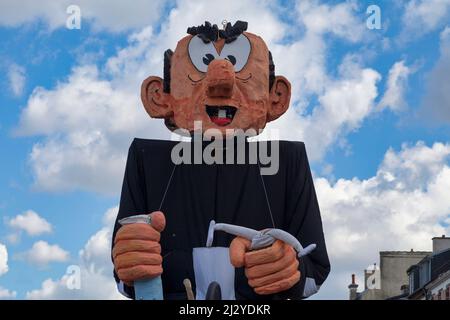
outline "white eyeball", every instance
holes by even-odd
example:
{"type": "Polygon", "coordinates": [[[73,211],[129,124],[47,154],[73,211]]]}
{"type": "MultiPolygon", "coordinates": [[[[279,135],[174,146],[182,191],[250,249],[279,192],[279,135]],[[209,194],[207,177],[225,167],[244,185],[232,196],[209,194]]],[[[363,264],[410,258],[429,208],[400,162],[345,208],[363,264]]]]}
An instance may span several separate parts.
{"type": "Polygon", "coordinates": [[[241,71],[247,63],[250,53],[251,49],[251,45],[249,39],[245,35],[241,34],[234,41],[225,44],[221,52],[220,56],[222,59],[226,59],[230,61],[234,66],[235,72],[241,71]]]}
{"type": "Polygon", "coordinates": [[[197,70],[206,74],[209,63],[213,60],[219,58],[215,48],[212,42],[204,43],[202,39],[198,36],[194,36],[190,41],[188,46],[188,50],[189,56],[193,65],[195,66],[197,70]]]}

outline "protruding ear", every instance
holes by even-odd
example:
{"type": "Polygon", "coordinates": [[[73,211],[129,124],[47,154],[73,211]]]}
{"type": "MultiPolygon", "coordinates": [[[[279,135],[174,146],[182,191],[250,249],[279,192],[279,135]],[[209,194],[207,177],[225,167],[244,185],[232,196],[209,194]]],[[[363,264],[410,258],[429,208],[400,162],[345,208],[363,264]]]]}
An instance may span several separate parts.
{"type": "Polygon", "coordinates": [[[143,81],[141,88],[141,99],[145,109],[150,116],[154,118],[168,118],[173,115],[173,111],[170,102],[170,94],[163,92],[163,79],[155,76],[151,76],[143,81]]]}
{"type": "Polygon", "coordinates": [[[285,77],[281,76],[276,76],[270,93],[270,104],[268,112],[267,122],[275,120],[279,117],[286,112],[289,106],[291,94],[291,85],[289,81],[285,77]]]}

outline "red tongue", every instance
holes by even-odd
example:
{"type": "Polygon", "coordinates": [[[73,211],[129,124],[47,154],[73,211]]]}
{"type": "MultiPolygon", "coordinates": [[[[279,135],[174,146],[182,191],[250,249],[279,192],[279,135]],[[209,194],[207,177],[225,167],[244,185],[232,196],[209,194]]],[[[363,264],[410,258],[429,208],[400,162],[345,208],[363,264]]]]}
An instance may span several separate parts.
{"type": "Polygon", "coordinates": [[[219,126],[225,126],[231,123],[233,119],[227,118],[211,117],[212,122],[219,126]]]}

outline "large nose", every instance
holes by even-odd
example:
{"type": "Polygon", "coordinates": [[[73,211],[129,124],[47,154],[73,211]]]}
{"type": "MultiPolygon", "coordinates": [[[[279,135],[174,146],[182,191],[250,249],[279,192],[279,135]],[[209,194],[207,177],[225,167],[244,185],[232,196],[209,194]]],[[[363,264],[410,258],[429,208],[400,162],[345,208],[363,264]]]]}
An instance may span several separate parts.
{"type": "Polygon", "coordinates": [[[206,79],[207,87],[207,96],[213,98],[221,97],[224,98],[229,98],[233,95],[233,91],[235,80],[235,76],[234,67],[229,60],[222,59],[213,59],[208,66],[206,79]]]}

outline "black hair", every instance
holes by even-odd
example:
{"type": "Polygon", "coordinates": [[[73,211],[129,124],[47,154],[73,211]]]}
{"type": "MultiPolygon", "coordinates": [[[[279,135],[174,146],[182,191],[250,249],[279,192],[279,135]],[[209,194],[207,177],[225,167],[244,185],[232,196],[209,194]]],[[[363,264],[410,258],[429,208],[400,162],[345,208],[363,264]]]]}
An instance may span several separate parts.
{"type": "Polygon", "coordinates": [[[275,80],[275,67],[272,56],[271,52],[269,50],[269,91],[271,90],[275,80]]]}
{"type": "Polygon", "coordinates": [[[173,53],[172,49],[167,49],[164,53],[164,59],[163,78],[163,92],[168,93],[170,93],[171,72],[171,60],[173,53]]]}
{"type": "MultiPolygon", "coordinates": [[[[209,21],[205,21],[204,25],[194,26],[187,29],[187,33],[194,36],[198,36],[206,43],[217,41],[219,38],[224,39],[227,44],[233,41],[247,29],[248,23],[244,21],[237,21],[233,26],[229,21],[223,30],[219,30],[216,24],[212,25],[209,21]]],[[[173,54],[172,50],[169,49],[164,52],[164,70],[163,91],[166,93],[170,93],[170,87],[171,79],[170,75],[171,69],[171,59],[173,54]]],[[[271,53],[269,50],[269,91],[271,90],[275,79],[275,67],[271,53]]]]}
{"type": "Polygon", "coordinates": [[[187,33],[194,36],[198,36],[202,39],[204,43],[214,42],[218,40],[219,38],[224,39],[227,44],[233,41],[240,35],[247,30],[248,22],[237,20],[233,26],[229,21],[223,30],[219,30],[218,26],[216,24],[212,25],[207,21],[202,25],[198,26],[194,26],[187,29],[187,33]]]}

